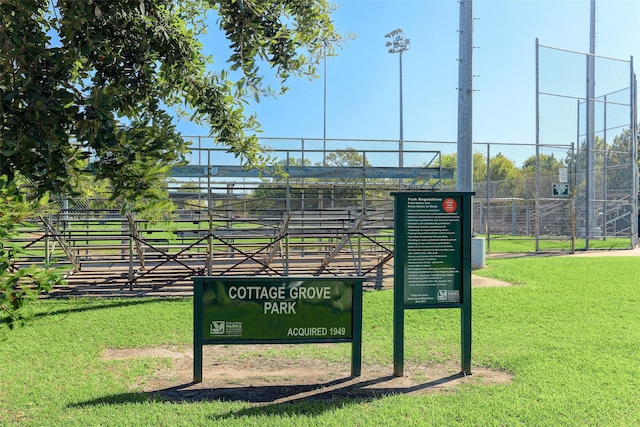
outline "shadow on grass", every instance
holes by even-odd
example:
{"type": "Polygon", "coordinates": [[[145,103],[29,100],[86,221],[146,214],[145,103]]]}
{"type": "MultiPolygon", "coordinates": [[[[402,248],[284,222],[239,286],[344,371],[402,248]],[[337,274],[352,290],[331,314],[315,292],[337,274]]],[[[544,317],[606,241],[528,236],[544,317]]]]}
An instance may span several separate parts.
{"type": "Polygon", "coordinates": [[[410,386],[399,386],[382,384],[391,381],[396,377],[388,376],[367,380],[350,377],[333,380],[325,383],[263,386],[226,386],[218,388],[206,388],[201,384],[189,383],[151,392],[129,393],[118,394],[68,405],[72,408],[81,408],[89,406],[112,405],[131,403],[150,402],[193,403],[210,401],[227,402],[244,402],[252,404],[250,407],[222,414],[209,416],[213,420],[270,415],[315,415],[353,403],[367,402],[393,395],[425,392],[464,377],[462,372],[428,382],[410,386]]]}
{"type": "Polygon", "coordinates": [[[60,314],[67,314],[123,307],[127,307],[147,304],[151,303],[184,302],[185,298],[175,297],[177,298],[164,298],[160,299],[156,298],[123,298],[107,299],[95,297],[88,298],[80,298],[76,300],[69,299],[65,300],[54,300],[57,304],[61,301],[67,301],[64,305],[46,311],[35,313],[33,318],[37,318],[60,314]]]}
{"type": "MultiPolygon", "coordinates": [[[[152,303],[182,302],[186,299],[181,297],[171,298],[119,299],[103,299],[97,298],[80,298],[77,300],[67,300],[64,304],[48,310],[29,313],[26,317],[17,320],[13,327],[11,327],[12,319],[0,310],[0,342],[10,337],[5,333],[30,324],[35,320],[55,315],[67,316],[74,313],[79,313],[107,309],[140,305],[152,303]]],[[[32,302],[31,306],[36,306],[32,302]]],[[[42,305],[38,308],[42,309],[42,305]]]]}

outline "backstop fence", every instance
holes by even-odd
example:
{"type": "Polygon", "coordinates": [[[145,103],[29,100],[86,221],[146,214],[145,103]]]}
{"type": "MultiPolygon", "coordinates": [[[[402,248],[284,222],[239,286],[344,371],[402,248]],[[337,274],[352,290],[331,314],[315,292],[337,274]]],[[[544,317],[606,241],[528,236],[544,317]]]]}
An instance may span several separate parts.
{"type": "MultiPolygon", "coordinates": [[[[571,141],[574,147],[568,165],[572,173],[564,175],[565,181],[558,179],[554,186],[556,192],[568,187],[572,195],[574,212],[572,216],[578,239],[582,239],[580,246],[584,249],[603,246],[600,242],[617,238],[628,238],[630,246],[636,247],[638,230],[638,150],[637,85],[632,58],[626,60],[588,54],[540,44],[536,39],[536,141],[538,147],[557,142],[571,141]]],[[[536,193],[541,201],[550,187],[549,183],[544,183],[544,154],[536,152],[540,162],[537,172],[536,193]]]]}

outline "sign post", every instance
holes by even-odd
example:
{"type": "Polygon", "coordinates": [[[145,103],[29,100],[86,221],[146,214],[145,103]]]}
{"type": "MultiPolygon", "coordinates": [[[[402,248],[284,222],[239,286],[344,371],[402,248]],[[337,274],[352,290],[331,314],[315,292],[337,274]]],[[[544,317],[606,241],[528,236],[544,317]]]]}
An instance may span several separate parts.
{"type": "Polygon", "coordinates": [[[276,344],[352,342],[351,376],[361,376],[362,314],[362,277],[331,277],[327,278],[313,277],[218,277],[194,276],[194,384],[202,381],[203,344],[276,344]]]}
{"type": "Polygon", "coordinates": [[[471,216],[472,208],[470,192],[402,192],[393,194],[395,206],[394,303],[394,376],[404,376],[404,309],[457,308],[461,309],[461,366],[463,374],[471,374],[471,216]]]}

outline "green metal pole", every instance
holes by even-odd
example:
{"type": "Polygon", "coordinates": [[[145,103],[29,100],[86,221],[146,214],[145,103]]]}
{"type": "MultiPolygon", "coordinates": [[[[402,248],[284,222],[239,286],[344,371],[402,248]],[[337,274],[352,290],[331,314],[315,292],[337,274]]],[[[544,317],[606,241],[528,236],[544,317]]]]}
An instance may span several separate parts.
{"type": "Polygon", "coordinates": [[[352,344],[352,354],[351,377],[357,377],[361,376],[362,358],[362,284],[362,280],[354,280],[354,286],[352,324],[353,339],[352,344]]]}
{"type": "Polygon", "coordinates": [[[404,376],[404,308],[402,302],[402,290],[397,290],[398,286],[397,287],[397,280],[394,285],[394,325],[393,329],[394,333],[393,337],[394,359],[394,376],[399,377],[404,376]]]}
{"type": "Polygon", "coordinates": [[[471,263],[471,222],[472,202],[471,193],[463,194],[463,230],[462,234],[463,260],[462,291],[463,299],[463,305],[461,313],[461,363],[462,373],[466,375],[471,375],[471,356],[472,334],[472,308],[471,263]]]}
{"type": "Polygon", "coordinates": [[[203,374],[203,344],[202,329],[203,315],[202,311],[203,289],[202,290],[203,284],[201,280],[194,280],[194,290],[193,317],[194,321],[193,328],[194,337],[193,348],[193,383],[198,383],[202,382],[203,374]]]}
{"type": "Polygon", "coordinates": [[[404,272],[405,256],[403,248],[406,248],[406,197],[400,194],[396,194],[394,200],[394,222],[395,226],[394,231],[394,313],[393,336],[394,362],[394,376],[399,377],[404,376],[404,284],[405,278],[404,272]]]}
{"type": "Polygon", "coordinates": [[[471,321],[472,317],[471,302],[471,297],[470,292],[468,292],[465,301],[461,314],[461,325],[462,341],[461,345],[462,349],[461,366],[461,372],[466,375],[471,375],[471,360],[472,326],[471,321]]]}

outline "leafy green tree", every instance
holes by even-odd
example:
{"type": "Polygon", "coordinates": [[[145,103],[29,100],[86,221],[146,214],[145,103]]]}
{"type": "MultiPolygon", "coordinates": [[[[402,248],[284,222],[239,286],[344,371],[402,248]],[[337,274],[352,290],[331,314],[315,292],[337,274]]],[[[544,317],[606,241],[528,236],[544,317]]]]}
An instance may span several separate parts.
{"type": "MultiPolygon", "coordinates": [[[[356,167],[371,166],[370,162],[364,158],[362,154],[353,148],[347,147],[346,149],[342,150],[339,149],[326,155],[326,162],[327,166],[356,167]]],[[[322,165],[319,162],[318,165],[322,165]]]]}
{"type": "Polygon", "coordinates": [[[631,141],[632,141],[630,129],[621,130],[621,133],[615,136],[613,143],[607,150],[607,163],[606,168],[607,172],[607,189],[611,191],[627,191],[633,188],[632,184],[633,174],[632,167],[640,167],[640,159],[637,160],[635,165],[631,160],[631,141]]]}
{"type": "MultiPolygon", "coordinates": [[[[566,167],[564,161],[560,159],[557,159],[553,153],[550,155],[542,153],[539,154],[540,168],[539,173],[540,175],[557,177],[559,169],[566,167]]],[[[532,155],[523,161],[522,172],[526,178],[530,178],[535,177],[537,164],[535,155],[532,155]]]]}
{"type": "Polygon", "coordinates": [[[246,132],[258,130],[257,118],[243,115],[246,102],[279,92],[266,86],[258,67],[273,69],[280,92],[286,90],[285,83],[290,76],[313,76],[320,57],[331,54],[342,38],[335,32],[330,17],[332,6],[325,0],[1,0],[0,7],[0,173],[7,175],[0,183],[0,238],[0,309],[10,314],[8,319],[22,319],[24,302],[58,280],[55,274],[30,267],[12,271],[9,258],[20,250],[8,243],[19,222],[38,208],[38,202],[30,202],[15,186],[16,179],[29,184],[41,198],[49,192],[57,197],[75,193],[95,194],[107,189],[128,208],[149,212],[165,203],[167,193],[162,183],[173,166],[183,163],[189,146],[176,129],[173,111],[209,128],[217,143],[224,145],[247,166],[261,166],[272,159],[261,151],[257,138],[246,132]],[[210,22],[216,22],[221,41],[231,48],[230,58],[216,58],[216,64],[203,54],[201,38],[210,22]],[[88,165],[95,176],[95,181],[85,179],[88,165]],[[205,21],[206,12],[217,14],[217,20],[205,21]]]}
{"type": "MultiPolygon", "coordinates": [[[[473,179],[475,183],[486,181],[487,174],[486,157],[484,154],[475,151],[472,156],[473,172],[473,179]]],[[[498,176],[503,176],[508,174],[504,172],[503,173],[502,168],[512,169],[508,163],[511,161],[507,159],[499,153],[492,161],[493,162],[497,159],[493,166],[490,165],[492,177],[491,180],[500,178],[494,178],[494,173],[498,176]]],[[[441,155],[441,168],[457,170],[457,153],[450,153],[441,155]]],[[[456,178],[452,179],[443,180],[443,184],[448,187],[455,186],[456,182],[456,178]]],[[[433,181],[434,185],[437,182],[433,181]]],[[[426,167],[430,165],[423,165],[426,167]]]]}
{"type": "MultiPolygon", "coordinates": [[[[457,153],[450,153],[448,154],[441,154],[440,165],[443,169],[453,169],[455,172],[457,165],[457,153]]],[[[455,188],[456,183],[455,176],[454,179],[446,179],[442,180],[434,179],[429,180],[426,184],[428,186],[439,186],[441,183],[444,187],[451,188],[455,188]]],[[[424,167],[437,167],[437,165],[431,164],[423,164],[424,167]]]]}
{"type": "Polygon", "coordinates": [[[114,193],[132,202],[144,197],[159,197],[153,184],[166,176],[172,166],[182,162],[188,146],[176,129],[170,110],[183,108],[193,121],[208,126],[217,143],[225,145],[247,165],[260,165],[271,159],[261,151],[256,137],[244,133],[259,127],[255,117],[244,117],[243,108],[249,97],[258,99],[268,93],[258,67],[266,65],[273,69],[282,91],[289,76],[313,76],[319,59],[341,41],[330,19],[331,6],[324,0],[118,0],[5,0],[0,3],[0,170],[11,177],[20,174],[33,183],[41,194],[47,191],[63,194],[72,191],[72,177],[84,172],[86,159],[90,158],[97,179],[110,179],[114,193]],[[204,56],[200,39],[210,22],[219,24],[221,42],[228,43],[232,52],[229,58],[222,58],[213,72],[210,58],[204,56]],[[218,14],[216,21],[205,21],[206,12],[218,14]],[[226,59],[227,69],[221,65],[226,59]]]}
{"type": "MultiPolygon", "coordinates": [[[[290,189],[288,195],[295,202],[291,209],[298,210],[302,205],[302,200],[306,210],[318,209],[330,206],[332,200],[347,203],[354,199],[362,198],[361,185],[347,186],[326,185],[329,184],[344,183],[343,179],[331,177],[329,178],[319,178],[289,179],[290,189]]],[[[256,210],[277,211],[284,210],[283,200],[287,197],[287,192],[283,185],[286,180],[286,176],[277,176],[268,178],[254,190],[249,206],[256,210]]],[[[360,152],[350,146],[327,154],[325,160],[313,164],[309,159],[293,158],[288,159],[288,166],[308,166],[321,167],[326,162],[326,167],[354,167],[371,166],[370,162],[364,158],[360,152]]],[[[284,168],[287,164],[287,159],[278,163],[284,168]]]]}
{"type": "Polygon", "coordinates": [[[519,179],[523,176],[521,172],[512,160],[508,159],[503,154],[499,153],[489,161],[489,172],[491,180],[503,181],[510,180],[519,179]]]}
{"type": "MultiPolygon", "coordinates": [[[[489,195],[492,197],[516,197],[522,193],[521,190],[524,184],[522,172],[513,161],[509,159],[501,153],[499,153],[489,160],[489,195]]],[[[483,176],[483,181],[487,181],[487,168],[485,163],[483,176]]]]}
{"type": "MultiPolygon", "coordinates": [[[[339,186],[331,188],[327,187],[323,189],[319,197],[322,201],[322,206],[326,207],[332,205],[332,200],[335,207],[336,201],[340,207],[345,205],[349,206],[353,206],[355,200],[362,200],[362,184],[353,182],[351,186],[339,186]]],[[[326,165],[332,167],[348,167],[359,168],[372,166],[368,159],[359,151],[351,147],[343,149],[339,149],[334,152],[328,153],[326,157],[326,165]]],[[[344,179],[336,178],[328,178],[324,179],[316,179],[316,181],[321,181],[327,183],[344,183],[344,179]]],[[[368,178],[366,183],[385,183],[385,179],[368,178]]],[[[381,192],[371,193],[370,189],[369,195],[373,197],[382,197],[381,192]]]]}
{"type": "MultiPolygon", "coordinates": [[[[631,161],[631,134],[629,128],[623,130],[613,138],[613,143],[605,143],[604,139],[599,136],[595,136],[594,147],[594,170],[593,175],[596,194],[602,194],[604,184],[605,172],[606,170],[606,191],[610,194],[615,192],[619,195],[628,194],[633,187],[632,182],[633,177],[632,168],[637,166],[637,161],[631,161]]],[[[574,161],[577,173],[576,180],[576,186],[577,194],[586,194],[586,142],[582,141],[575,153],[567,153],[568,161],[574,161]]]]}
{"type": "Polygon", "coordinates": [[[21,193],[14,181],[10,181],[4,174],[0,179],[0,326],[6,325],[11,329],[19,326],[31,317],[27,302],[37,299],[39,294],[50,289],[55,285],[63,282],[63,278],[58,270],[33,266],[17,269],[13,267],[13,260],[20,258],[24,251],[18,244],[12,243],[12,239],[17,236],[17,229],[25,219],[41,211],[49,203],[46,195],[35,201],[29,201],[25,195],[21,193]]]}

